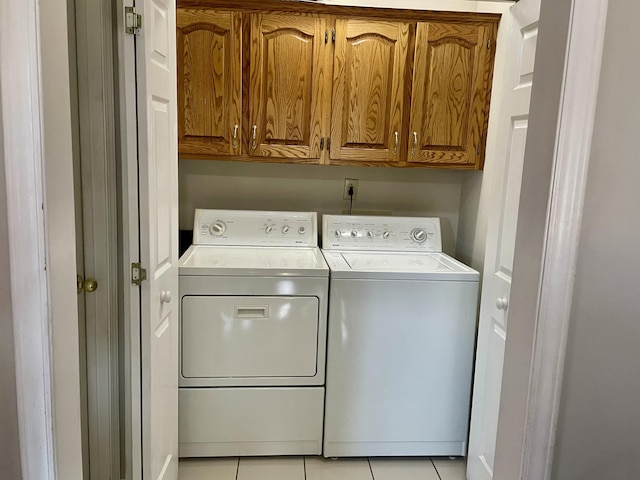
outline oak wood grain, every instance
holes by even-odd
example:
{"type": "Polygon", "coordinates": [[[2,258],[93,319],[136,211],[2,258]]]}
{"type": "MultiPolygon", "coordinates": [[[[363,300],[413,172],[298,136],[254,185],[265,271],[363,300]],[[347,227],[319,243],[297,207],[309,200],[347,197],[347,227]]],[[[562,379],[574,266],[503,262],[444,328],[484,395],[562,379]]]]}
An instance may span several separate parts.
{"type": "Polygon", "coordinates": [[[404,105],[407,69],[407,60],[410,28],[408,23],[337,18],[336,23],[336,39],[334,59],[330,162],[341,160],[369,162],[401,162],[402,156],[404,105]]]}
{"type": "Polygon", "coordinates": [[[249,103],[249,154],[258,157],[284,157],[320,159],[320,139],[322,135],[322,117],[325,104],[324,80],[328,47],[324,40],[327,29],[325,17],[305,16],[275,13],[271,14],[252,14],[251,29],[249,103]],[[253,143],[253,128],[255,124],[256,139],[253,143]]]}
{"type": "Polygon", "coordinates": [[[177,17],[179,105],[179,152],[182,158],[230,158],[236,160],[346,165],[483,169],[498,15],[310,5],[274,0],[248,0],[234,5],[222,0],[179,0],[179,7],[177,17]],[[420,151],[411,156],[412,133],[420,129],[420,151]],[[233,150],[231,138],[234,124],[239,124],[238,148],[233,150]],[[251,125],[257,125],[257,148],[251,148],[251,125]],[[320,139],[332,138],[332,150],[320,150],[320,139]],[[325,31],[330,37],[332,28],[337,28],[337,43],[325,42],[325,31]],[[394,131],[398,131],[399,147],[392,156],[394,145],[394,131]],[[483,49],[491,38],[493,49],[483,49]]]}
{"type": "Polygon", "coordinates": [[[240,153],[241,133],[239,128],[237,142],[233,141],[234,125],[240,126],[241,116],[241,14],[234,12],[222,12],[198,9],[178,9],[177,17],[178,115],[179,154],[199,153],[235,155],[240,153]]]}
{"type": "Polygon", "coordinates": [[[409,136],[407,144],[409,163],[420,163],[444,166],[466,165],[470,168],[482,168],[484,153],[495,44],[495,30],[492,25],[464,25],[440,23],[418,23],[416,33],[416,45],[414,55],[413,86],[409,136]],[[414,141],[417,137],[417,149],[414,141]],[[491,37],[492,43],[487,43],[491,37]]]}

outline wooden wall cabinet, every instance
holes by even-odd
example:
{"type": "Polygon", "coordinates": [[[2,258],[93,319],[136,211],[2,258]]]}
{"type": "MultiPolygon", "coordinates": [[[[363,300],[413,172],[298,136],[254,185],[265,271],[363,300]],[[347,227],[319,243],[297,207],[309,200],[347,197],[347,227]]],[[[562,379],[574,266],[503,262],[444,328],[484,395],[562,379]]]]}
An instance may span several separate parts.
{"type": "Polygon", "coordinates": [[[332,104],[330,161],[338,160],[368,163],[382,162],[396,163],[402,160],[401,150],[406,142],[406,133],[403,128],[405,94],[409,48],[409,38],[410,24],[402,22],[338,18],[336,22],[335,48],[333,71],[333,97],[332,104]]]}
{"type": "Polygon", "coordinates": [[[445,23],[417,23],[415,47],[407,162],[415,164],[426,164],[440,166],[482,168],[483,164],[493,66],[495,39],[495,25],[472,25],[445,23]]]}
{"type": "Polygon", "coordinates": [[[492,15],[374,9],[307,4],[279,4],[277,9],[263,0],[253,0],[232,7],[221,0],[182,0],[177,12],[179,153],[184,158],[226,158],[247,161],[281,161],[299,163],[483,169],[498,16],[492,15]]]}
{"type": "Polygon", "coordinates": [[[241,154],[242,78],[242,13],[192,8],[179,8],[177,12],[177,55],[178,77],[178,116],[179,154],[210,155],[237,155],[241,154]]]}
{"type": "Polygon", "coordinates": [[[320,143],[328,94],[326,82],[328,54],[329,49],[325,41],[327,18],[320,16],[306,16],[276,13],[257,13],[251,15],[250,78],[248,99],[249,107],[249,155],[256,157],[282,157],[318,162],[321,154],[320,143]]]}

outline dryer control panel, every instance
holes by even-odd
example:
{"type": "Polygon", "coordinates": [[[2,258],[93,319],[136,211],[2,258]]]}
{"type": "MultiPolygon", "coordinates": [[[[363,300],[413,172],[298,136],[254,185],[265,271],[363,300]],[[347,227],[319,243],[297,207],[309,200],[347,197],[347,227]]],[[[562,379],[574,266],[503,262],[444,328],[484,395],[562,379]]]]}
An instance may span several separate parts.
{"type": "Polygon", "coordinates": [[[229,210],[215,210],[195,209],[193,245],[267,246],[284,246],[317,247],[317,214],[313,212],[285,212],[263,211],[229,210]]]}
{"type": "Polygon", "coordinates": [[[323,234],[322,249],[352,250],[442,252],[440,218],[424,217],[388,217],[366,216],[323,215],[323,234]]]}

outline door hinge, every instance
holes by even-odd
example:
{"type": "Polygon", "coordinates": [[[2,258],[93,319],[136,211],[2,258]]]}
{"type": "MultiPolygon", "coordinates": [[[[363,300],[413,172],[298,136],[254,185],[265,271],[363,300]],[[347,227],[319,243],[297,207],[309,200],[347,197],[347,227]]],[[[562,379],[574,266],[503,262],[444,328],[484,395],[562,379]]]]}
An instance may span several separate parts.
{"type": "Polygon", "coordinates": [[[489,49],[490,50],[492,45],[492,41],[490,37],[487,42],[487,49],[489,49]]]}
{"type": "Polygon", "coordinates": [[[131,34],[139,34],[142,27],[142,16],[136,12],[134,7],[125,7],[125,29],[126,33],[131,34]]]}
{"type": "Polygon", "coordinates": [[[147,279],[147,273],[146,269],[142,268],[141,263],[131,263],[131,281],[133,285],[141,286],[142,282],[147,279]]]}
{"type": "Polygon", "coordinates": [[[332,29],[332,43],[335,43],[336,37],[336,30],[334,29],[332,29]]]}
{"type": "Polygon", "coordinates": [[[329,43],[328,42],[328,30],[325,30],[325,44],[329,43]]]}
{"type": "Polygon", "coordinates": [[[320,140],[320,151],[324,150],[324,146],[325,140],[324,142],[324,138],[323,136],[320,140]]]}

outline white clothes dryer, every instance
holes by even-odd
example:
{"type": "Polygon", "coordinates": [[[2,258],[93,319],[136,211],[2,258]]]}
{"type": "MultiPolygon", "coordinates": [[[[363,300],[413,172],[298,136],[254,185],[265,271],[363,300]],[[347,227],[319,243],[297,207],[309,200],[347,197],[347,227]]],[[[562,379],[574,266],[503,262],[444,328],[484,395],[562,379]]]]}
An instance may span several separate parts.
{"type": "Polygon", "coordinates": [[[211,456],[320,454],[322,449],[328,280],[328,268],[317,245],[317,215],[313,213],[212,210],[196,210],[193,245],[182,256],[179,263],[180,301],[179,452],[181,457],[211,456]]]}
{"type": "Polygon", "coordinates": [[[441,252],[440,221],[436,218],[377,217],[324,215],[323,220],[323,253],[330,268],[330,298],[328,338],[324,449],[324,457],[361,456],[466,455],[478,292],[479,273],[441,252]]]}

